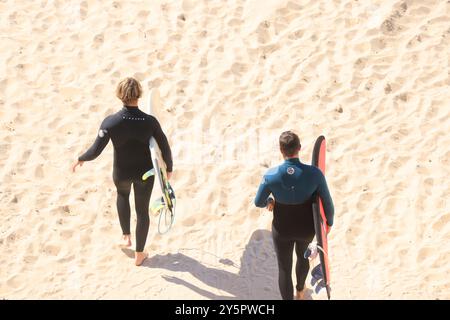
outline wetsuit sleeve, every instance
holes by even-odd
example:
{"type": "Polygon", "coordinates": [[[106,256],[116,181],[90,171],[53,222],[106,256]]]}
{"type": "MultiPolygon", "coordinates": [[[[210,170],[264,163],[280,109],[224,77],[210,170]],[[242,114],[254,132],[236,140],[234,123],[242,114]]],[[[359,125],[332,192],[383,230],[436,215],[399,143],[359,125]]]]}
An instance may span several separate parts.
{"type": "Polygon", "coordinates": [[[80,161],[89,161],[93,160],[99,156],[109,142],[110,138],[108,131],[105,124],[106,120],[106,118],[102,123],[98,132],[96,139],[90,148],[82,155],[77,159],[80,161]]]}
{"type": "Polygon", "coordinates": [[[268,205],[269,196],[271,193],[271,191],[269,187],[268,182],[266,177],[263,177],[263,179],[258,189],[254,202],[257,207],[264,208],[268,205]]]}
{"type": "Polygon", "coordinates": [[[334,207],[333,203],[327,184],[326,180],[324,175],[320,172],[318,188],[317,191],[322,201],[323,206],[328,226],[332,226],[333,225],[334,215],[334,207]]]}
{"type": "Polygon", "coordinates": [[[172,158],[171,149],[169,145],[168,140],[161,127],[158,121],[155,118],[155,128],[153,136],[155,139],[161,151],[163,159],[166,165],[167,171],[168,172],[172,172],[173,168],[173,163],[172,158]]]}

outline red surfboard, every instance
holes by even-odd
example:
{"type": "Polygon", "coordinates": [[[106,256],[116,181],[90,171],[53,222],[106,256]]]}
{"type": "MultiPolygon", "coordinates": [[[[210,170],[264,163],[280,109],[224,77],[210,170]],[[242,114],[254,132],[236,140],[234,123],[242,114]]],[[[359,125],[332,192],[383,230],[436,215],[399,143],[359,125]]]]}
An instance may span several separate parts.
{"type": "MultiPolygon", "coordinates": [[[[323,279],[329,300],[331,296],[330,279],[330,272],[328,256],[327,229],[328,229],[326,217],[320,197],[317,196],[313,203],[313,210],[314,224],[317,244],[323,249],[319,251],[319,255],[323,278],[323,279]]],[[[318,167],[325,176],[325,167],[326,141],[324,136],[321,136],[316,139],[312,156],[312,165],[318,167]]]]}

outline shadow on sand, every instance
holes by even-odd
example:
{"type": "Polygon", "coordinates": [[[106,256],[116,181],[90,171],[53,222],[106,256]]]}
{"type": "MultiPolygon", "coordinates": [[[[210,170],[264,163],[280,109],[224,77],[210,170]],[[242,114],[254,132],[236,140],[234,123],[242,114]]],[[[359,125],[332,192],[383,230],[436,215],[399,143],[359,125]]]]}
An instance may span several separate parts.
{"type": "MultiPolygon", "coordinates": [[[[239,266],[229,259],[222,259],[217,256],[217,262],[224,265],[224,269],[229,269],[236,268],[236,272],[232,272],[205,265],[191,257],[181,253],[154,256],[147,259],[142,266],[150,268],[159,268],[177,272],[187,272],[200,281],[209,287],[216,288],[219,293],[214,293],[199,287],[183,279],[173,276],[162,276],[166,281],[184,286],[208,299],[248,299],[252,300],[271,299],[281,299],[278,287],[278,269],[271,234],[268,230],[257,230],[252,235],[245,249],[239,266]]],[[[311,295],[312,291],[307,289],[306,295],[306,299],[312,299],[311,295]]],[[[180,251],[202,252],[200,250],[190,249],[181,249],[180,251]]]]}
{"type": "Polygon", "coordinates": [[[133,258],[134,260],[135,256],[135,251],[131,249],[127,248],[120,248],[123,253],[129,258],[133,258]]]}

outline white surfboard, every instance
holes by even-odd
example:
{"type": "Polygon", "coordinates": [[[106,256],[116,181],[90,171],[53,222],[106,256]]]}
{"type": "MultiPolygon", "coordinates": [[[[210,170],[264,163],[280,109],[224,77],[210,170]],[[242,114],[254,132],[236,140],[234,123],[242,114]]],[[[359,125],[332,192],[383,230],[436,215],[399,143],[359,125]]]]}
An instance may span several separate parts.
{"type": "MultiPolygon", "coordinates": [[[[166,165],[162,158],[162,155],[159,147],[155,139],[151,136],[149,143],[149,147],[150,149],[153,166],[155,170],[155,174],[156,178],[159,182],[161,188],[161,192],[164,193],[164,182],[167,178],[166,169],[166,165]]],[[[158,89],[153,89],[150,94],[148,98],[148,110],[147,108],[148,114],[153,116],[159,121],[158,115],[158,111],[159,111],[161,107],[161,103],[160,96],[158,89]]]]}
{"type": "MultiPolygon", "coordinates": [[[[163,234],[170,230],[174,222],[175,216],[175,207],[176,203],[175,194],[167,178],[166,165],[162,157],[162,154],[158,145],[155,139],[151,136],[149,143],[149,147],[153,166],[152,173],[148,172],[143,176],[144,181],[150,174],[154,174],[161,190],[162,196],[160,199],[154,201],[151,206],[151,209],[154,214],[159,214],[158,231],[163,234]]],[[[161,109],[161,101],[158,89],[153,89],[148,98],[147,112],[159,121],[158,113],[161,109]]]]}

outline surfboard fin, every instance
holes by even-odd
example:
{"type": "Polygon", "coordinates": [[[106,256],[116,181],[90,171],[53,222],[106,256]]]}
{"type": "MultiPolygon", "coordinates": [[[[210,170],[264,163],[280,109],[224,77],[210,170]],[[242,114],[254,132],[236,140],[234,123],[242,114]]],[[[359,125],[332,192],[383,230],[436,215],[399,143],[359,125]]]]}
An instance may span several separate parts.
{"type": "Polygon", "coordinates": [[[142,179],[144,181],[148,179],[150,177],[155,175],[155,171],[154,168],[150,170],[143,174],[142,179]]]}
{"type": "MultiPolygon", "coordinates": [[[[318,287],[320,283],[324,279],[322,271],[321,264],[318,264],[316,267],[315,266],[311,272],[311,285],[313,286],[317,285],[318,287]]],[[[318,290],[320,291],[320,286],[318,290]]]]}
{"type": "Polygon", "coordinates": [[[319,281],[315,287],[315,289],[314,289],[316,294],[318,294],[323,288],[327,288],[326,287],[324,280],[323,279],[319,281]]]}
{"type": "Polygon", "coordinates": [[[304,258],[306,259],[313,260],[318,256],[318,251],[319,249],[317,243],[313,242],[309,244],[307,249],[304,254],[304,258]]]}
{"type": "Polygon", "coordinates": [[[314,267],[311,273],[312,277],[318,280],[324,278],[321,266],[321,264],[319,264],[315,267],[314,267]]]}
{"type": "Polygon", "coordinates": [[[308,247],[306,251],[304,253],[304,258],[307,259],[312,255],[312,250],[308,247]]]}
{"type": "Polygon", "coordinates": [[[153,215],[157,215],[161,209],[165,206],[164,199],[165,198],[161,197],[153,201],[150,206],[150,209],[153,215]]]}
{"type": "Polygon", "coordinates": [[[329,285],[326,285],[323,274],[321,266],[321,264],[318,264],[311,272],[311,284],[313,287],[315,286],[314,290],[317,295],[324,287],[326,290],[328,299],[330,299],[331,295],[331,289],[329,285]]]}

